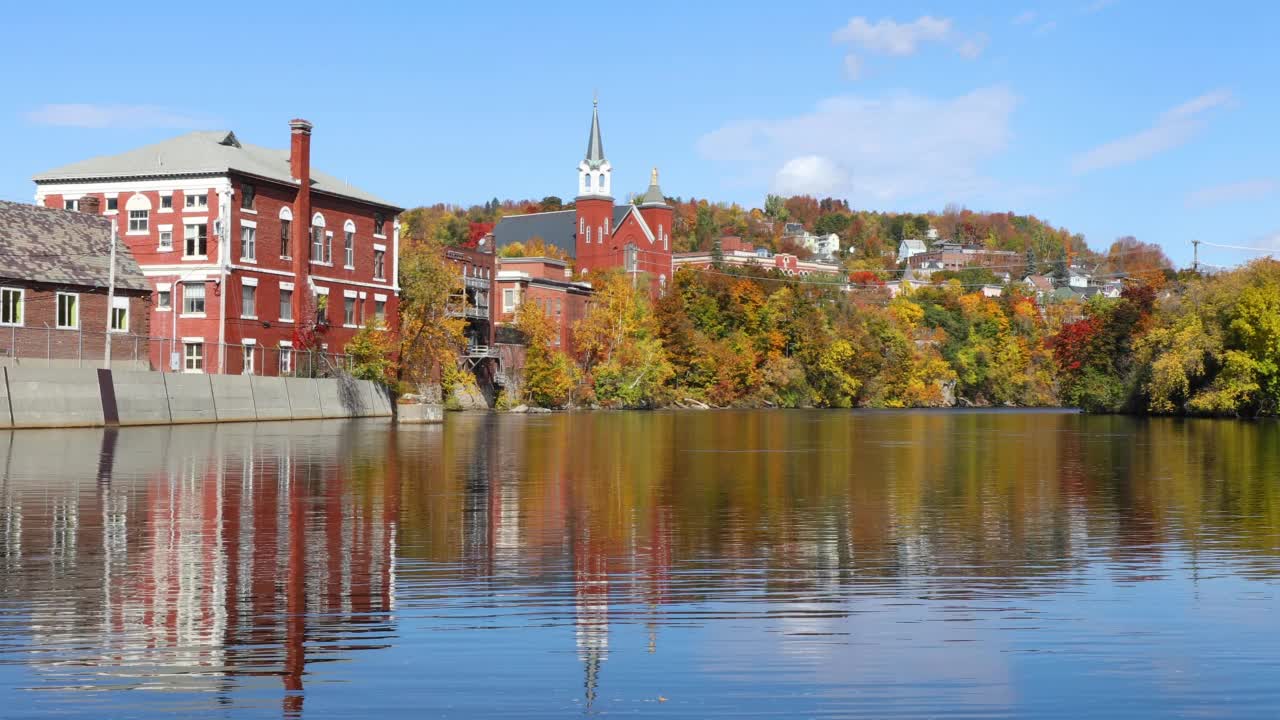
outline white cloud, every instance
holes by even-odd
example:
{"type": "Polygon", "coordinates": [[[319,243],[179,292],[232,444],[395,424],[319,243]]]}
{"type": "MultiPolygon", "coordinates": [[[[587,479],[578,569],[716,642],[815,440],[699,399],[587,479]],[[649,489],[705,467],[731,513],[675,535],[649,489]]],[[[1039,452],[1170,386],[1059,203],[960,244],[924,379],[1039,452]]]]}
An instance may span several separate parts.
{"type": "Polygon", "coordinates": [[[1007,88],[990,86],[953,99],[937,99],[904,94],[880,99],[841,95],[821,101],[812,112],[776,120],[750,120],[729,124],[700,138],[697,149],[705,157],[732,167],[732,172],[746,182],[763,184],[778,192],[844,196],[868,204],[903,198],[920,198],[929,202],[960,200],[989,188],[993,183],[983,175],[982,165],[1005,148],[1009,138],[1009,120],[1017,100],[1007,88]]]}
{"type": "Polygon", "coordinates": [[[207,126],[206,120],[197,116],[156,106],[144,105],[107,105],[78,103],[74,104],[47,104],[24,114],[27,121],[33,124],[62,127],[135,129],[142,128],[195,128],[207,126]]]}
{"type": "Polygon", "coordinates": [[[1231,203],[1262,199],[1273,195],[1280,187],[1280,182],[1270,178],[1261,178],[1206,187],[1189,193],[1184,200],[1188,208],[1201,209],[1231,203]]]}
{"type": "MultiPolygon", "coordinates": [[[[872,24],[867,18],[859,16],[852,19],[832,35],[835,43],[848,45],[858,51],[879,55],[902,57],[913,55],[926,43],[937,43],[947,45],[967,59],[974,59],[982,53],[988,42],[987,35],[980,33],[967,36],[955,31],[952,19],[923,16],[912,21],[900,23],[890,19],[882,19],[872,24]]],[[[862,66],[861,60],[851,52],[845,59],[846,75],[851,62],[860,70],[862,66]]]]}
{"type": "Polygon", "coordinates": [[[1139,161],[1184,144],[1202,130],[1205,125],[1203,114],[1230,101],[1233,97],[1229,91],[1218,90],[1193,99],[1161,114],[1154,126],[1128,136],[1117,139],[1076,155],[1071,162],[1072,171],[1078,174],[1139,161]]]}
{"type": "Polygon", "coordinates": [[[950,19],[923,16],[914,21],[901,24],[889,19],[883,19],[873,24],[863,17],[855,17],[844,27],[834,33],[834,40],[839,43],[846,43],[873,53],[901,56],[914,54],[921,43],[928,41],[938,41],[946,39],[952,33],[952,23],[950,19]]]}
{"type": "Polygon", "coordinates": [[[849,54],[844,57],[843,66],[845,77],[851,80],[855,80],[861,77],[863,64],[859,57],[853,54],[849,54]]]}
{"type": "Polygon", "coordinates": [[[1038,36],[1043,36],[1053,31],[1057,26],[1057,21],[1048,21],[1041,24],[1035,29],[1034,34],[1038,36]]]}
{"type": "Polygon", "coordinates": [[[1033,23],[1037,16],[1037,12],[1030,10],[1025,10],[1013,19],[1013,24],[1018,25],[1024,25],[1033,23]]]}

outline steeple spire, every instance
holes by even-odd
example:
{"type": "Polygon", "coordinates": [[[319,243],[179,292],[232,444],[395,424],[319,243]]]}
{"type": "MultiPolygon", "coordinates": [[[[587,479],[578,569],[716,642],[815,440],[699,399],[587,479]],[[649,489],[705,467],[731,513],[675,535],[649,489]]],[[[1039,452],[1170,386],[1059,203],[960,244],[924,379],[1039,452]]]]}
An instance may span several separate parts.
{"type": "Polygon", "coordinates": [[[585,160],[588,165],[591,169],[597,169],[606,161],[602,143],[598,117],[598,95],[593,98],[593,115],[588,145],[585,160]]]}

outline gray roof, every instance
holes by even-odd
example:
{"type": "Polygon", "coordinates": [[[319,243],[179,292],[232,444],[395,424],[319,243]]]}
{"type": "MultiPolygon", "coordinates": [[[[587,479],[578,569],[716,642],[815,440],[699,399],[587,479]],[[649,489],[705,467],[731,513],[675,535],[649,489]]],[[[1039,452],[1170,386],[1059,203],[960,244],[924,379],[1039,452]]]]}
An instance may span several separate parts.
{"type": "MultiPolygon", "coordinates": [[[[5,201],[0,201],[0,277],[23,281],[105,288],[108,284],[111,232],[109,218],[90,214],[5,201]]],[[[122,240],[118,240],[116,284],[121,289],[149,291],[150,287],[139,266],[122,240]]]]}
{"type": "MultiPolygon", "coordinates": [[[[536,237],[563,250],[570,257],[576,257],[576,210],[571,209],[550,212],[505,216],[499,220],[494,229],[494,239],[495,249],[499,250],[513,243],[526,243],[536,237]]],[[[616,228],[631,206],[623,204],[614,207],[613,214],[612,227],[616,228]]]]}
{"type": "Polygon", "coordinates": [[[926,252],[927,248],[923,240],[917,239],[904,239],[903,242],[906,246],[908,250],[915,252],[926,252]]]}
{"type": "MultiPolygon", "coordinates": [[[[97,157],[56,168],[36,175],[33,179],[36,183],[98,179],[219,175],[233,171],[293,185],[288,149],[278,150],[240,142],[231,130],[214,131],[197,131],[115,155],[97,157]]],[[[313,168],[311,172],[312,190],[397,209],[396,205],[313,168]]]]}
{"type": "Polygon", "coordinates": [[[585,160],[589,166],[593,169],[599,168],[605,161],[605,157],[602,142],[598,118],[598,105],[593,102],[593,114],[591,127],[585,160]]]}
{"type": "Polygon", "coordinates": [[[640,204],[646,206],[666,206],[666,200],[664,195],[659,186],[658,179],[658,171],[656,167],[652,170],[650,186],[640,199],[640,204]]]}

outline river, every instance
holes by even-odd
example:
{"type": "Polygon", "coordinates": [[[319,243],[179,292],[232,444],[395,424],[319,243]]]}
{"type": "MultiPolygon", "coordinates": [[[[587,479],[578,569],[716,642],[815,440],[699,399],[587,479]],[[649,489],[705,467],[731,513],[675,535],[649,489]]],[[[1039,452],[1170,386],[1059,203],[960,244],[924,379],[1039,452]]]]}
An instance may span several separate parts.
{"type": "Polygon", "coordinates": [[[374,420],[3,433],[0,445],[0,717],[559,717],[600,714],[664,717],[1200,717],[1275,718],[1280,703],[1280,423],[1083,416],[1057,412],[718,411],[566,414],[539,416],[451,415],[444,426],[393,427],[374,420]]]}

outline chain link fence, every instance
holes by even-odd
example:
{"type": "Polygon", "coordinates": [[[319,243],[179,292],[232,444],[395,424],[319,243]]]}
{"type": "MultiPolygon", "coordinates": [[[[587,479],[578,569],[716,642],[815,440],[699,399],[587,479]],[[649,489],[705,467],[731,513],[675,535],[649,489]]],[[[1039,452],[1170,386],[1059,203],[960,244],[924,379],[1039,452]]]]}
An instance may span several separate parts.
{"type": "Polygon", "coordinates": [[[267,345],[206,342],[193,342],[125,333],[92,332],[73,329],[0,326],[0,366],[71,368],[105,368],[110,338],[110,367],[115,370],[240,374],[253,374],[265,376],[328,377],[352,370],[352,358],[345,354],[267,345]]]}

